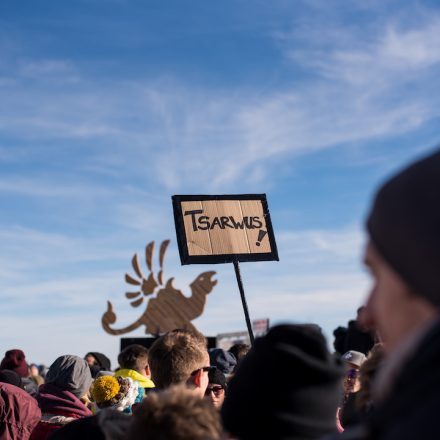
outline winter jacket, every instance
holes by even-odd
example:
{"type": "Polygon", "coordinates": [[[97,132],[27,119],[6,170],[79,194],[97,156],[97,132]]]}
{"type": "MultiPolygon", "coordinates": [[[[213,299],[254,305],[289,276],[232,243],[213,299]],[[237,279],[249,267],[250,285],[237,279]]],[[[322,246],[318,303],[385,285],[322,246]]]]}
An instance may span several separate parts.
{"type": "Polygon", "coordinates": [[[134,380],[139,382],[140,387],[144,388],[146,393],[147,392],[151,389],[156,387],[152,380],[134,370],[130,369],[120,369],[115,372],[115,376],[125,377],[123,378],[129,377],[134,380]]]}
{"type": "Polygon", "coordinates": [[[126,440],[127,434],[131,421],[131,416],[115,410],[106,409],[91,417],[86,417],[70,423],[56,431],[50,438],[50,440],[69,440],[88,439],[92,438],[95,440],[126,440]]]}
{"type": "Polygon", "coordinates": [[[42,412],[42,418],[32,433],[31,440],[46,440],[51,433],[70,422],[83,417],[91,416],[92,412],[75,396],[70,392],[59,388],[51,384],[40,385],[37,400],[42,412]]]}
{"type": "Polygon", "coordinates": [[[29,439],[31,434],[41,417],[41,413],[36,400],[25,391],[13,385],[5,383],[0,383],[0,440],[25,440],[29,439]]]}

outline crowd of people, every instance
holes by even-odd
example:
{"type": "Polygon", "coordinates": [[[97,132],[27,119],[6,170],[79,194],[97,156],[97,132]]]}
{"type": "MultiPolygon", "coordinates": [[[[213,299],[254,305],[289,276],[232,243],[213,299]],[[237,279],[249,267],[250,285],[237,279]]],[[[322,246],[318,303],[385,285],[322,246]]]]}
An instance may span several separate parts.
{"type": "Polygon", "coordinates": [[[440,427],[435,416],[440,404],[440,375],[437,370],[440,357],[440,150],[409,166],[384,184],[375,197],[367,222],[369,238],[365,253],[365,263],[372,273],[373,285],[365,305],[359,309],[357,319],[335,330],[334,352],[330,352],[320,328],[314,324],[286,324],[273,327],[251,347],[239,343],[228,351],[217,349],[208,350],[206,338],[198,332],[177,329],[158,337],[149,349],[139,345],[128,346],[118,355],[118,366],[114,371],[108,358],[103,353],[89,352],[83,357],[68,354],[58,357],[48,369],[28,364],[24,352],[18,349],[7,350],[0,366],[0,440],[90,439],[99,440],[183,439],[208,440],[226,439],[359,440],[432,440],[440,438],[440,427]]]}

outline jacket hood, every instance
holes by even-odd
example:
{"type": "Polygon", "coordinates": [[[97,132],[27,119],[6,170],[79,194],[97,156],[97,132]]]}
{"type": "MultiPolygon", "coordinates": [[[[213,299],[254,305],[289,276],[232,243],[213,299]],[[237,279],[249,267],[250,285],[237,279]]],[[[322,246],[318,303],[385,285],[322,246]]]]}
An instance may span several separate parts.
{"type": "Polygon", "coordinates": [[[3,440],[25,440],[29,438],[34,428],[38,423],[41,418],[41,412],[36,400],[25,391],[13,385],[5,383],[0,383],[0,438],[3,440]]]}

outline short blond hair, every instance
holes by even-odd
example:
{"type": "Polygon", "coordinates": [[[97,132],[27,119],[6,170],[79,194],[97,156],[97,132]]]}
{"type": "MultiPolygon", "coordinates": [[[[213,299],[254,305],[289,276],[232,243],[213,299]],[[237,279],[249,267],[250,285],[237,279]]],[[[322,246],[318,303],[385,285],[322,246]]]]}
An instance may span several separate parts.
{"type": "Polygon", "coordinates": [[[162,392],[149,394],[135,411],[132,424],[127,436],[127,440],[142,440],[146,439],[165,440],[215,440],[220,439],[222,430],[218,411],[208,400],[200,398],[190,390],[181,385],[172,387],[162,392]]]}
{"type": "Polygon", "coordinates": [[[200,333],[196,331],[174,330],[157,339],[150,348],[148,357],[152,378],[157,388],[163,389],[173,385],[184,383],[188,380],[192,372],[203,367],[208,357],[207,344],[206,338],[200,333]]]}

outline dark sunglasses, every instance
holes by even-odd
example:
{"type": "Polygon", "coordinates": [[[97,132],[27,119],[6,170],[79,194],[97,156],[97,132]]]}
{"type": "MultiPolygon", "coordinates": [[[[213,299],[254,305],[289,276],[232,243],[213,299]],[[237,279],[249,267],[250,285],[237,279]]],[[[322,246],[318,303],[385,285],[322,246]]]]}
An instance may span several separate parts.
{"type": "Polygon", "coordinates": [[[208,386],[205,392],[205,395],[208,396],[209,396],[212,391],[217,397],[218,397],[224,389],[221,385],[217,385],[215,386],[211,386],[213,387],[208,386]]]}
{"type": "Polygon", "coordinates": [[[209,373],[211,371],[213,371],[217,368],[214,366],[204,366],[206,367],[202,367],[196,370],[191,373],[191,376],[194,376],[197,372],[201,370],[209,373]]]}
{"type": "Polygon", "coordinates": [[[353,369],[351,369],[346,372],[346,377],[350,379],[354,379],[358,377],[359,375],[359,370],[353,369]]]}

